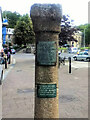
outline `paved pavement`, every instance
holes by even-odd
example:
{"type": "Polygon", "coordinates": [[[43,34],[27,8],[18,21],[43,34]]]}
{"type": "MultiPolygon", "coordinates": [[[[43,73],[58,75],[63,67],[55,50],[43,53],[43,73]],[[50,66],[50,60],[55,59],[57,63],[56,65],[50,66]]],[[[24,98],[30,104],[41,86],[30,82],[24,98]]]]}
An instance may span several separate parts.
{"type": "Polygon", "coordinates": [[[20,54],[16,56],[16,63],[14,67],[12,68],[11,69],[8,74],[3,83],[2,90],[3,91],[2,96],[2,114],[3,118],[32,118],[34,113],[33,111],[34,107],[34,56],[31,55],[29,59],[29,55],[24,55],[20,54]],[[26,59],[21,59],[24,57],[26,59]]]}
{"type": "MultiPolygon", "coordinates": [[[[3,82],[2,89],[3,93],[2,94],[2,114],[3,118],[33,118],[34,116],[34,86],[35,72],[34,57],[33,55],[25,54],[18,54],[15,56],[16,62],[15,66],[11,66],[8,73],[5,78],[3,82]]],[[[74,61],[73,63],[72,61],[72,72],[70,75],[68,72],[68,61],[65,65],[61,65],[58,71],[59,71],[59,110],[60,118],[87,118],[88,116],[88,63],[86,62],[78,62],[74,61]]]]}
{"type": "Polygon", "coordinates": [[[2,86],[0,86],[0,120],[1,120],[2,116],[2,86]]]}
{"type": "Polygon", "coordinates": [[[76,62],[74,62],[72,68],[72,72],[70,75],[68,72],[68,66],[61,66],[61,68],[59,70],[59,104],[60,118],[88,118],[88,71],[87,62],[85,67],[83,62],[81,66],[80,67],[81,62],[77,66],[76,62]]]}

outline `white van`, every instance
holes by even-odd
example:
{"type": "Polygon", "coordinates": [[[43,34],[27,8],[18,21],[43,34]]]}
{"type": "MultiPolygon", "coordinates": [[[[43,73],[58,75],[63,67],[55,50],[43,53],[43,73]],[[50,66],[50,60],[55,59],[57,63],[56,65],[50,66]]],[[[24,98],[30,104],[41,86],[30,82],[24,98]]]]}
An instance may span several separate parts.
{"type": "Polygon", "coordinates": [[[77,53],[78,52],[78,48],[76,47],[72,47],[70,48],[69,49],[69,53],[77,53]]]}

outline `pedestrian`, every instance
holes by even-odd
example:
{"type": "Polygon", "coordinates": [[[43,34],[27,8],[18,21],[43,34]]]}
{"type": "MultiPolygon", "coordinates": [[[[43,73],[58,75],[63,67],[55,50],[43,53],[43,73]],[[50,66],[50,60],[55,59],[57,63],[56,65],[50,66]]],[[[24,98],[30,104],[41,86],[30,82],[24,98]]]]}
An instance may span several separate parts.
{"type": "Polygon", "coordinates": [[[4,52],[2,48],[1,51],[1,57],[4,57],[4,52]]]}
{"type": "Polygon", "coordinates": [[[1,54],[2,60],[2,64],[4,64],[4,57],[6,56],[2,48],[1,50],[1,54]]]}
{"type": "Polygon", "coordinates": [[[8,64],[10,64],[10,52],[8,50],[7,57],[8,64]]]}

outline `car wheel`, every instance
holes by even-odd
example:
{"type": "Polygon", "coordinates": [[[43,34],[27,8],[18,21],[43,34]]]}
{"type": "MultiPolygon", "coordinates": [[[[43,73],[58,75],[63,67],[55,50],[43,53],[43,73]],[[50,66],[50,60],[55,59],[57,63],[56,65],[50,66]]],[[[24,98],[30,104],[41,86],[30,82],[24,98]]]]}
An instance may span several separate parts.
{"type": "Polygon", "coordinates": [[[87,59],[85,60],[90,62],[90,59],[89,58],[85,58],[87,59]]]}
{"type": "Polygon", "coordinates": [[[90,59],[89,57],[89,61],[90,63],[90,59]]]}
{"type": "Polygon", "coordinates": [[[74,60],[77,61],[77,57],[75,57],[74,60]]]}
{"type": "Polygon", "coordinates": [[[88,61],[88,58],[86,58],[86,61],[88,61]]]}

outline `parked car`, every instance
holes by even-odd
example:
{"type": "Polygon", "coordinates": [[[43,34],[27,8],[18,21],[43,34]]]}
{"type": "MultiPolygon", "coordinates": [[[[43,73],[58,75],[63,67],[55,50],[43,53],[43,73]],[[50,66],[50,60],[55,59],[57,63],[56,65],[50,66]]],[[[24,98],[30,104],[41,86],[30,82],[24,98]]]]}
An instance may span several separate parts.
{"type": "Polygon", "coordinates": [[[15,49],[11,49],[10,52],[11,54],[15,54],[16,52],[16,50],[15,49]]]}
{"type": "Polygon", "coordinates": [[[2,62],[3,64],[3,59],[4,58],[0,57],[0,86],[2,84],[3,74],[3,67],[2,62]]]}
{"type": "Polygon", "coordinates": [[[77,53],[78,52],[78,48],[76,47],[72,47],[68,49],[69,51],[69,53],[77,53]]]}
{"type": "Polygon", "coordinates": [[[73,56],[74,60],[83,60],[90,61],[90,55],[86,52],[80,52],[80,53],[73,56]]]}
{"type": "Polygon", "coordinates": [[[64,44],[63,47],[70,47],[70,45],[68,44],[64,44]]]}
{"type": "Polygon", "coordinates": [[[62,57],[61,54],[60,50],[59,52],[58,50],[58,67],[60,67],[61,62],[64,66],[65,65],[65,61],[66,57],[62,57]]]}

